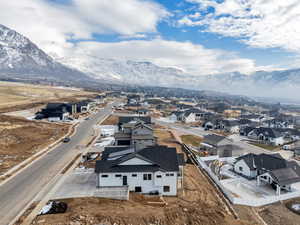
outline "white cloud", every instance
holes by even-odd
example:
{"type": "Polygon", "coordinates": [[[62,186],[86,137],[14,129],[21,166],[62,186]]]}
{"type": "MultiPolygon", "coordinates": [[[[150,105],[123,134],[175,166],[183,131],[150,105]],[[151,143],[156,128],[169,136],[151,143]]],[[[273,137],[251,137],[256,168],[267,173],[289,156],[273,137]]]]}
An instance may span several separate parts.
{"type": "Polygon", "coordinates": [[[199,19],[188,16],[183,17],[179,22],[180,25],[197,26],[201,26],[206,27],[204,31],[212,32],[231,37],[239,37],[245,43],[253,47],[266,48],[279,47],[289,51],[300,52],[300,28],[299,24],[300,18],[300,0],[286,0],[282,1],[266,0],[225,0],[221,3],[217,3],[216,1],[200,0],[189,0],[187,1],[199,4],[199,11],[202,12],[210,7],[213,7],[215,11],[203,16],[199,19]]]}
{"type": "MultiPolygon", "coordinates": [[[[148,60],[162,66],[167,66],[180,67],[186,71],[196,75],[220,73],[235,71],[249,73],[255,70],[255,64],[253,60],[244,58],[240,58],[233,53],[216,49],[207,49],[200,45],[196,45],[189,42],[185,42],[167,41],[162,39],[156,29],[158,23],[172,14],[158,4],[153,1],[147,0],[70,0],[71,4],[59,4],[44,0],[11,0],[9,1],[0,1],[0,20],[2,24],[14,29],[29,38],[46,52],[59,57],[67,57],[80,56],[84,60],[86,54],[90,54],[97,57],[108,58],[114,58],[118,57],[123,59],[148,60]],[[120,37],[120,42],[114,43],[103,43],[93,40],[93,34],[116,34],[120,37]],[[153,40],[125,40],[128,39],[149,39],[148,36],[154,38],[153,40]],[[80,41],[76,43],[71,42],[68,40],[79,40],[85,39],[90,41],[80,41]]],[[[199,12],[190,16],[189,19],[197,19],[201,16],[199,12]]]]}
{"type": "Polygon", "coordinates": [[[72,0],[70,4],[64,4],[64,5],[43,0],[12,0],[8,1],[0,1],[0,20],[2,24],[14,29],[28,37],[42,48],[48,52],[53,51],[60,55],[65,49],[73,45],[67,42],[68,39],[91,39],[94,34],[116,33],[122,35],[131,35],[156,32],[156,26],[159,21],[170,15],[162,6],[151,1],[139,0],[72,0]]]}
{"type": "Polygon", "coordinates": [[[187,42],[168,41],[160,39],[155,39],[153,40],[137,40],[123,41],[115,43],[83,42],[77,44],[75,51],[71,50],[66,57],[72,57],[72,55],[80,56],[83,58],[88,55],[96,56],[102,58],[107,58],[128,59],[140,61],[146,60],[162,66],[178,67],[189,73],[196,75],[203,75],[236,71],[239,71],[243,73],[248,73],[253,72],[256,68],[254,61],[246,58],[240,58],[233,53],[215,49],[207,49],[202,46],[187,42]]]}

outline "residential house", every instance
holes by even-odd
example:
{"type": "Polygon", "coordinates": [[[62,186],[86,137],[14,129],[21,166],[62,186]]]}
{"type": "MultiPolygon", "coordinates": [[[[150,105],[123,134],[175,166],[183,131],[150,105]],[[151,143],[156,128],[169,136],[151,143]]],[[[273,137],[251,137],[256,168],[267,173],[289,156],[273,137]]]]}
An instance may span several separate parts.
{"type": "Polygon", "coordinates": [[[68,112],[68,106],[70,105],[63,103],[48,103],[46,107],[36,114],[36,119],[40,119],[47,118],[49,121],[54,122],[59,121],[63,121],[67,120],[70,114],[69,110],[68,112]]]}
{"type": "Polygon", "coordinates": [[[92,101],[90,100],[84,100],[76,103],[77,107],[77,113],[81,113],[88,112],[92,107],[92,101]]]}
{"type": "Polygon", "coordinates": [[[227,132],[234,133],[238,133],[239,131],[240,125],[238,120],[222,120],[219,125],[219,129],[221,129],[227,132]]]}
{"type": "Polygon", "coordinates": [[[150,112],[148,109],[142,108],[137,110],[136,110],[135,114],[139,115],[140,116],[148,116],[150,112]]]}
{"type": "Polygon", "coordinates": [[[157,194],[167,196],[177,196],[178,182],[182,181],[183,171],[182,169],[183,165],[182,156],[178,155],[175,148],[169,148],[165,146],[154,146],[152,147],[146,148],[136,151],[134,149],[120,150],[116,150],[108,152],[104,151],[102,159],[96,162],[95,171],[97,179],[96,184],[98,188],[105,187],[112,187],[127,186],[130,191],[146,194],[157,194]]]}
{"type": "Polygon", "coordinates": [[[235,162],[233,167],[233,171],[247,178],[252,179],[257,179],[257,184],[266,183],[271,185],[275,189],[278,196],[282,190],[291,191],[291,185],[295,183],[300,182],[300,168],[297,163],[292,161],[288,161],[284,159],[278,154],[260,154],[258,155],[251,153],[238,157],[235,162]]]}
{"type": "Polygon", "coordinates": [[[249,136],[247,135],[257,127],[247,126],[243,126],[241,127],[240,125],[240,135],[243,136],[249,136]]]}
{"type": "Polygon", "coordinates": [[[120,130],[121,128],[121,127],[124,123],[128,123],[132,121],[141,121],[146,124],[151,125],[152,121],[151,122],[151,117],[147,116],[121,116],[119,117],[118,126],[120,130]]]}
{"type": "Polygon", "coordinates": [[[264,121],[262,124],[262,126],[272,128],[292,128],[290,129],[294,128],[294,126],[293,122],[289,120],[279,119],[274,118],[274,119],[264,121]]]}
{"type": "Polygon", "coordinates": [[[224,117],[229,118],[236,118],[240,117],[241,113],[241,110],[227,109],[226,111],[225,109],[223,113],[224,117]]]}
{"type": "Polygon", "coordinates": [[[155,145],[156,143],[156,139],[153,134],[153,130],[151,126],[152,125],[146,124],[142,121],[138,120],[134,120],[127,123],[125,123],[121,125],[121,130],[120,128],[118,133],[117,131],[114,136],[115,138],[115,145],[120,146],[130,146],[137,150],[139,150],[146,147],[155,145]]]}
{"type": "Polygon", "coordinates": [[[200,144],[201,145],[200,149],[203,151],[207,151],[210,155],[217,155],[221,157],[225,157],[238,156],[243,154],[243,149],[242,149],[238,146],[234,145],[232,140],[224,136],[214,134],[210,134],[206,136],[205,136],[203,140],[200,144]]]}
{"type": "Polygon", "coordinates": [[[240,118],[243,119],[247,119],[253,122],[261,122],[267,119],[266,118],[264,115],[256,114],[243,114],[245,115],[241,115],[240,118]]]}
{"type": "Polygon", "coordinates": [[[247,136],[252,139],[253,139],[257,140],[266,144],[274,145],[276,146],[285,144],[285,135],[284,133],[272,128],[258,127],[260,128],[256,128],[249,132],[247,136]]]}

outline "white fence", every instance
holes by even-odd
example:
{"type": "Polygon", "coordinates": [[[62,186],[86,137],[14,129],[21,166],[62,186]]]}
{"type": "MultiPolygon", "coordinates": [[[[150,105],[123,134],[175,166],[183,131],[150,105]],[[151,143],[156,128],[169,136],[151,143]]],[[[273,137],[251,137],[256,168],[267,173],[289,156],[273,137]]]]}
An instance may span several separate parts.
{"type": "Polygon", "coordinates": [[[203,160],[202,161],[200,157],[197,157],[197,161],[199,162],[200,167],[206,171],[210,177],[214,182],[221,190],[225,196],[229,199],[232,204],[237,204],[251,206],[256,207],[265,205],[280,201],[289,199],[291,198],[300,197],[300,191],[296,191],[279,195],[280,196],[270,196],[259,199],[246,199],[234,197],[234,195],[225,188],[220,182],[218,178],[210,169],[203,160]]]}

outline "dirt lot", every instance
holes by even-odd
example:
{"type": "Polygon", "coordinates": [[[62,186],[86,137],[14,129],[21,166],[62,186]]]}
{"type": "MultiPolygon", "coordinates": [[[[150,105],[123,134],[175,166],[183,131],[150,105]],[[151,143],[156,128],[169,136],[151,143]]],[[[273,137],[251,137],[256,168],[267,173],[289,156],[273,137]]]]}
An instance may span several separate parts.
{"type": "MultiPolygon", "coordinates": [[[[277,203],[267,206],[261,208],[259,214],[265,221],[267,224],[272,225],[299,225],[300,223],[300,215],[297,214],[289,210],[285,205],[285,204],[290,201],[288,200],[281,203],[277,203]]],[[[299,197],[298,199],[294,199],[294,200],[298,200],[299,203],[300,199],[299,197]]]]}
{"type": "Polygon", "coordinates": [[[205,177],[199,173],[195,167],[189,164],[185,168],[185,191],[180,193],[178,198],[174,197],[163,198],[168,203],[166,206],[151,204],[149,202],[157,201],[157,199],[148,198],[132,193],[129,201],[123,201],[95,198],[82,198],[61,200],[68,203],[68,209],[65,214],[47,215],[37,217],[33,224],[54,225],[60,224],[63,225],[73,225],[86,224],[84,225],[101,224],[110,225],[114,224],[125,225],[125,224],[140,225],[158,224],[165,225],[201,224],[202,225],[233,225],[252,224],[254,223],[237,220],[227,213],[217,197],[212,186],[207,182],[205,177]]]}
{"type": "Polygon", "coordinates": [[[77,89],[66,88],[62,88],[47,86],[34,85],[26,84],[11,82],[0,82],[0,112],[7,112],[27,109],[37,107],[47,103],[51,101],[71,101],[77,98],[85,98],[96,93],[87,92],[77,89]]]}
{"type": "MultiPolygon", "coordinates": [[[[163,200],[168,204],[164,205],[157,197],[148,198],[131,192],[129,201],[123,201],[95,198],[83,198],[69,199],[61,200],[68,203],[68,209],[66,213],[62,214],[38,216],[32,224],[51,225],[78,225],[82,224],[87,225],[97,224],[110,225],[114,224],[123,225],[147,225],[151,224],[170,225],[181,225],[185,224],[194,225],[246,225],[255,224],[249,221],[236,220],[226,209],[224,204],[217,195],[213,186],[208,181],[204,175],[193,165],[187,164],[184,169],[184,190],[179,190],[178,197],[164,197],[163,200]]],[[[158,143],[172,147],[176,147],[178,152],[182,152],[181,147],[173,138],[171,133],[167,130],[160,128],[155,128],[155,134],[158,138],[158,143]]]]}
{"type": "Polygon", "coordinates": [[[185,143],[187,145],[191,145],[195,147],[199,147],[200,143],[203,139],[203,138],[197,136],[191,135],[184,135],[180,136],[180,137],[183,143],[185,143]]]}
{"type": "Polygon", "coordinates": [[[31,156],[35,153],[57,140],[61,137],[68,132],[69,125],[62,125],[39,122],[26,120],[21,118],[8,116],[0,115],[0,174],[3,173],[12,167],[23,161],[31,156]]]}
{"type": "Polygon", "coordinates": [[[180,144],[177,143],[172,135],[172,133],[168,130],[162,127],[154,129],[154,136],[157,137],[157,142],[159,145],[163,145],[171,147],[175,147],[176,148],[178,153],[180,153],[182,152],[182,148],[180,144]]]}
{"type": "Polygon", "coordinates": [[[119,117],[115,115],[110,115],[107,119],[102,122],[101,125],[117,125],[119,120],[119,117]]]}

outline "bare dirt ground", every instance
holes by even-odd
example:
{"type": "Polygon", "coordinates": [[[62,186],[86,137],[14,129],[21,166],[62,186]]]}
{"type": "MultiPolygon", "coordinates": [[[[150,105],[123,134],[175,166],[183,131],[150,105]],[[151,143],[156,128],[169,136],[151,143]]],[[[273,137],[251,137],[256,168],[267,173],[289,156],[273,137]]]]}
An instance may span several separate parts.
{"type": "Polygon", "coordinates": [[[67,133],[69,129],[69,125],[63,125],[32,121],[26,120],[21,118],[8,116],[0,115],[0,174],[3,173],[14,166],[28,158],[40,150],[46,147],[60,138],[67,133]]]}
{"type": "MultiPolygon", "coordinates": [[[[178,197],[164,197],[162,201],[156,197],[147,197],[131,192],[129,201],[122,201],[97,198],[88,198],[62,199],[61,201],[68,203],[68,211],[63,214],[47,215],[39,216],[34,220],[32,224],[51,225],[90,225],[94,224],[111,225],[115,224],[122,225],[147,225],[151,224],[168,225],[181,225],[185,224],[190,225],[245,225],[256,224],[250,221],[240,220],[235,219],[226,209],[224,204],[217,195],[213,186],[208,181],[206,177],[193,165],[187,164],[184,169],[184,189],[179,191],[178,197]],[[161,204],[165,202],[168,204],[161,204]]],[[[174,139],[170,131],[160,128],[155,130],[155,134],[158,138],[158,143],[172,147],[176,147],[178,152],[182,152],[181,146],[174,139]]]]}
{"type": "Polygon", "coordinates": [[[62,214],[38,216],[32,224],[53,225],[78,225],[82,224],[89,225],[96,224],[111,225],[115,224],[122,225],[128,224],[137,225],[159,224],[164,225],[181,225],[185,224],[196,225],[245,225],[254,223],[234,219],[232,215],[229,215],[214,192],[214,188],[209,184],[204,176],[199,173],[194,165],[187,165],[185,168],[185,191],[180,193],[178,197],[168,197],[163,200],[167,202],[167,205],[149,203],[159,201],[156,199],[144,197],[137,194],[130,194],[130,201],[123,201],[95,198],[84,198],[68,199],[60,200],[68,203],[68,209],[66,213],[62,214]]]}
{"type": "Polygon", "coordinates": [[[102,122],[101,125],[117,125],[119,120],[119,117],[115,115],[110,115],[107,119],[102,122]]]}
{"type": "Polygon", "coordinates": [[[22,110],[37,107],[52,101],[70,101],[75,100],[78,98],[85,98],[96,94],[91,92],[86,92],[79,89],[64,88],[60,88],[56,87],[35,85],[26,84],[11,82],[0,82],[0,112],[8,112],[22,110]]]}
{"type": "Polygon", "coordinates": [[[199,147],[201,142],[203,141],[203,138],[193,135],[184,135],[180,136],[180,137],[183,143],[187,145],[191,145],[195,147],[199,147]]]}
{"type": "Polygon", "coordinates": [[[277,203],[260,208],[259,213],[259,214],[264,220],[268,225],[299,225],[300,223],[300,215],[297,214],[291,211],[287,208],[285,204],[290,201],[294,201],[296,200],[300,201],[300,198],[296,198],[298,199],[289,200],[282,202],[277,203]]]}
{"type": "Polygon", "coordinates": [[[170,131],[162,127],[156,127],[156,129],[154,129],[154,136],[157,137],[157,144],[159,145],[163,145],[171,147],[175,147],[176,148],[178,153],[180,153],[182,152],[182,148],[180,144],[177,143],[172,134],[170,131]]]}

